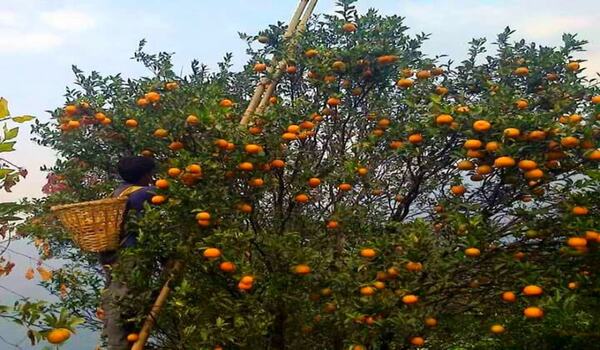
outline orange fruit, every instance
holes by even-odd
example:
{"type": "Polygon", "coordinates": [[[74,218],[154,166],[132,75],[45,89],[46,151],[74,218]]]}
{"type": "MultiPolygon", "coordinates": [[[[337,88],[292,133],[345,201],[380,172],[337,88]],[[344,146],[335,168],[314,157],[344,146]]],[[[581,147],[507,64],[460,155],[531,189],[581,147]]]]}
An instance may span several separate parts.
{"type": "Polygon", "coordinates": [[[227,99],[223,99],[219,102],[219,106],[224,108],[228,108],[233,106],[233,102],[231,100],[227,99]]]}
{"type": "Polygon", "coordinates": [[[254,178],[249,181],[249,185],[253,187],[262,187],[264,184],[264,180],[261,178],[254,178]]]}
{"type": "Polygon", "coordinates": [[[251,171],[254,169],[254,165],[250,162],[243,162],[238,165],[238,169],[242,170],[243,171],[251,171]]]}
{"type": "Polygon", "coordinates": [[[339,227],[339,223],[338,222],[334,220],[330,220],[329,222],[328,220],[326,227],[329,229],[335,229],[339,227]]]}
{"type": "Polygon", "coordinates": [[[205,211],[204,212],[200,212],[196,214],[195,218],[197,219],[195,220],[210,220],[211,218],[211,214],[205,211]]]}
{"type": "Polygon", "coordinates": [[[410,339],[410,343],[414,346],[418,347],[422,347],[424,345],[425,341],[422,337],[413,337],[411,338],[410,339]]]}
{"type": "Polygon", "coordinates": [[[544,174],[544,173],[542,170],[538,169],[533,169],[528,171],[524,174],[524,175],[526,179],[531,180],[535,180],[543,178],[544,174]]]}
{"type": "Polygon", "coordinates": [[[526,67],[519,67],[514,70],[514,74],[518,76],[525,76],[529,74],[529,69],[526,67]]]}
{"type": "Polygon", "coordinates": [[[444,74],[444,69],[440,67],[436,67],[432,69],[431,72],[433,76],[438,76],[444,74]]]}
{"type": "Polygon", "coordinates": [[[520,136],[520,130],[516,128],[506,128],[503,133],[505,137],[511,138],[515,138],[519,136],[520,136]]]}
{"type": "Polygon", "coordinates": [[[369,286],[365,286],[360,288],[360,294],[364,296],[371,296],[375,294],[376,290],[375,288],[369,286]]]}
{"type": "Polygon", "coordinates": [[[574,290],[578,288],[579,287],[579,283],[575,282],[569,282],[567,286],[569,289],[574,290]]]}
{"type": "Polygon", "coordinates": [[[189,115],[186,119],[186,123],[189,125],[198,125],[199,123],[199,118],[194,115],[189,115]]]}
{"type": "Polygon", "coordinates": [[[162,138],[166,137],[168,135],[168,131],[164,129],[160,128],[158,129],[156,129],[153,134],[155,137],[162,138]]]}
{"type": "Polygon", "coordinates": [[[423,137],[422,134],[418,133],[414,134],[409,135],[408,140],[411,144],[419,144],[423,141],[423,137]]]}
{"type": "Polygon", "coordinates": [[[593,104],[600,104],[600,95],[596,95],[591,98],[592,105],[593,104]]]}
{"type": "Polygon", "coordinates": [[[76,114],[78,112],[78,108],[74,105],[67,105],[64,109],[65,114],[70,116],[76,114]]]}
{"type": "Polygon", "coordinates": [[[287,132],[282,134],[282,139],[286,141],[292,141],[298,139],[298,135],[295,133],[287,132]]]}
{"type": "Polygon", "coordinates": [[[358,168],[357,171],[358,175],[363,176],[364,176],[368,174],[368,169],[364,167],[360,167],[362,168],[358,168]]]}
{"type": "Polygon", "coordinates": [[[542,318],[544,315],[544,313],[542,309],[538,307],[526,307],[523,312],[526,318],[536,318],[534,319],[542,318]]]}
{"type": "Polygon", "coordinates": [[[566,66],[567,70],[572,71],[570,72],[575,72],[579,70],[580,69],[580,65],[579,63],[575,61],[570,61],[566,66]]]}
{"type": "Polygon", "coordinates": [[[208,248],[204,250],[203,255],[204,257],[209,259],[213,259],[217,258],[221,256],[221,252],[220,249],[216,248],[208,248]]]}
{"type": "Polygon", "coordinates": [[[485,146],[485,150],[489,152],[494,152],[500,149],[501,145],[499,142],[493,141],[489,141],[491,142],[487,142],[485,146]]]}
{"type": "Polygon", "coordinates": [[[471,257],[476,257],[480,256],[481,253],[479,249],[478,248],[470,247],[468,248],[466,248],[464,252],[466,256],[471,257]]]}
{"type": "Polygon", "coordinates": [[[477,167],[477,171],[476,169],[477,174],[482,175],[486,175],[492,173],[493,171],[492,167],[484,164],[477,167]]]}
{"type": "Polygon", "coordinates": [[[348,183],[343,183],[339,185],[338,184],[338,189],[346,192],[351,190],[352,189],[352,185],[348,183]]]}
{"type": "Polygon", "coordinates": [[[436,117],[436,124],[439,125],[450,125],[454,120],[454,118],[450,115],[446,114],[442,114],[436,117]]]}
{"type": "Polygon", "coordinates": [[[471,150],[475,150],[480,149],[483,145],[483,144],[480,140],[474,139],[469,139],[467,140],[466,140],[463,146],[466,149],[471,150]]]}
{"type": "Polygon", "coordinates": [[[450,188],[452,194],[456,196],[461,196],[466,192],[466,188],[462,185],[455,185],[450,188]]]}
{"type": "Polygon", "coordinates": [[[250,275],[244,275],[240,280],[241,283],[248,284],[253,284],[254,282],[254,277],[250,275]]]}
{"type": "Polygon", "coordinates": [[[134,128],[138,126],[138,122],[134,119],[130,119],[126,120],[125,124],[127,127],[134,128]]]}
{"type": "Polygon", "coordinates": [[[490,327],[490,331],[495,334],[501,334],[505,332],[505,327],[499,324],[495,324],[490,327]]]}
{"type": "Polygon", "coordinates": [[[435,93],[442,96],[447,94],[448,93],[448,89],[445,87],[441,86],[437,86],[435,89],[435,93]]]}
{"type": "Polygon", "coordinates": [[[521,169],[527,171],[529,171],[537,168],[538,166],[536,162],[532,160],[528,160],[527,159],[519,161],[518,166],[521,169]]]}
{"type": "Polygon", "coordinates": [[[478,120],[473,123],[473,129],[476,131],[481,132],[485,132],[490,130],[491,128],[491,123],[485,120],[478,120]]]}
{"type": "Polygon", "coordinates": [[[427,70],[421,70],[417,72],[416,75],[417,78],[422,80],[430,78],[432,76],[431,71],[427,70]]]}
{"type": "Polygon", "coordinates": [[[338,106],[341,102],[341,100],[337,98],[333,97],[331,97],[327,100],[327,104],[330,106],[338,106]]]}
{"type": "Polygon", "coordinates": [[[540,287],[536,285],[528,285],[523,288],[522,293],[526,296],[538,296],[542,294],[543,294],[543,289],[540,287]]]}
{"type": "Polygon", "coordinates": [[[576,206],[571,209],[571,213],[574,215],[579,216],[586,215],[589,213],[589,209],[585,207],[581,206],[576,206]]]}
{"type": "Polygon", "coordinates": [[[228,148],[229,141],[222,139],[217,139],[219,140],[215,141],[215,145],[219,148],[224,150],[228,148]]]}
{"type": "Polygon", "coordinates": [[[194,174],[199,174],[203,171],[202,170],[200,166],[201,165],[196,164],[192,164],[186,167],[186,171],[187,171],[194,174]]]}
{"type": "Polygon", "coordinates": [[[259,145],[253,144],[249,144],[245,146],[245,151],[250,154],[257,154],[263,151],[262,147],[259,145]]]}
{"type": "Polygon", "coordinates": [[[596,241],[600,238],[600,233],[593,231],[589,230],[585,232],[585,237],[587,240],[596,241]]]}
{"type": "Polygon", "coordinates": [[[567,245],[573,248],[581,248],[586,246],[587,245],[587,241],[586,238],[578,237],[569,237],[567,241],[567,245]]]}
{"type": "Polygon", "coordinates": [[[571,148],[575,147],[579,145],[579,139],[573,136],[566,136],[568,137],[564,137],[560,140],[560,144],[564,147],[567,148],[571,148]]]}
{"type": "Polygon", "coordinates": [[[408,88],[412,86],[413,85],[413,81],[412,79],[404,78],[397,81],[397,86],[401,88],[408,88]]]}
{"type": "Polygon", "coordinates": [[[141,98],[136,101],[137,106],[141,107],[145,107],[149,105],[151,103],[145,98],[141,98]]]}
{"type": "Polygon", "coordinates": [[[398,57],[394,55],[383,55],[376,58],[377,63],[378,63],[382,65],[390,64],[394,62],[398,59],[398,57]]]}
{"type": "Polygon", "coordinates": [[[239,205],[239,210],[244,213],[248,214],[252,212],[253,210],[253,206],[247,203],[244,203],[239,205]]]}
{"type": "Polygon", "coordinates": [[[172,177],[176,177],[180,175],[182,171],[178,168],[170,168],[169,170],[168,168],[167,174],[172,177]]]}
{"type": "Polygon", "coordinates": [[[516,162],[512,157],[506,156],[501,156],[503,157],[499,157],[494,160],[494,166],[498,168],[505,168],[515,166],[516,162]]]}
{"type": "Polygon", "coordinates": [[[184,148],[184,144],[182,142],[178,141],[174,141],[169,144],[168,148],[173,151],[178,151],[184,148]]]}
{"type": "Polygon", "coordinates": [[[316,50],[314,49],[310,49],[306,51],[305,50],[305,55],[307,58],[311,58],[315,57],[320,53],[316,50]]]}
{"type": "Polygon", "coordinates": [[[157,205],[163,204],[166,200],[166,197],[161,195],[154,195],[151,199],[151,203],[157,205]]]}
{"type": "Polygon", "coordinates": [[[167,180],[163,179],[159,179],[155,181],[155,186],[160,189],[167,189],[169,186],[169,182],[167,180]]]}
{"type": "Polygon", "coordinates": [[[332,69],[336,71],[342,72],[346,70],[346,64],[342,61],[334,61],[332,64],[332,69]]]}
{"type": "Polygon", "coordinates": [[[76,129],[80,127],[80,122],[76,120],[70,120],[67,125],[69,129],[76,129]]]}
{"type": "Polygon", "coordinates": [[[528,138],[531,140],[539,141],[540,140],[544,140],[546,137],[546,132],[545,132],[541,130],[537,130],[533,131],[528,134],[528,138]]]}
{"type": "Polygon", "coordinates": [[[292,65],[288,65],[286,68],[286,73],[291,74],[296,74],[297,72],[297,67],[292,65]]]}
{"type": "Polygon", "coordinates": [[[313,177],[308,180],[308,184],[311,188],[315,188],[321,184],[321,180],[318,178],[313,177]]]}
{"type": "Polygon", "coordinates": [[[127,341],[130,342],[135,342],[139,339],[139,335],[136,333],[131,333],[127,335],[127,341]]]}
{"type": "Polygon", "coordinates": [[[104,113],[100,112],[99,112],[95,114],[95,119],[99,121],[101,121],[105,119],[106,119],[106,115],[104,113]]]}
{"type": "Polygon", "coordinates": [[[402,297],[402,302],[405,304],[409,305],[417,303],[419,301],[419,297],[415,295],[409,294],[402,297]]]}
{"type": "Polygon", "coordinates": [[[594,161],[600,161],[600,149],[597,149],[592,151],[588,154],[587,155],[587,159],[594,161]]]}
{"type": "Polygon", "coordinates": [[[252,284],[248,284],[240,282],[238,284],[238,288],[243,291],[246,291],[252,289],[252,284]]]}
{"type": "Polygon", "coordinates": [[[178,88],[178,84],[175,82],[169,82],[165,84],[165,89],[170,91],[174,90],[178,88]]]}
{"type": "Polygon", "coordinates": [[[150,92],[148,93],[147,93],[143,96],[151,103],[155,103],[159,101],[161,97],[159,93],[155,92],[150,92]]]}
{"type": "Polygon", "coordinates": [[[70,338],[71,334],[70,330],[65,328],[53,328],[47,335],[47,341],[52,344],[60,344],[64,342],[70,338]]]}
{"type": "Polygon", "coordinates": [[[469,160],[462,160],[457,163],[457,168],[460,170],[473,170],[475,167],[474,163],[469,160]]]}
{"type": "Polygon", "coordinates": [[[308,195],[304,194],[299,194],[295,196],[295,201],[299,203],[307,203],[310,199],[310,197],[308,195]]]}
{"type": "Polygon", "coordinates": [[[377,253],[374,249],[370,248],[364,248],[360,250],[360,256],[366,258],[374,258],[377,254],[377,253]]]}
{"type": "Polygon", "coordinates": [[[438,323],[437,319],[436,319],[432,317],[429,317],[425,319],[425,325],[428,327],[432,327],[430,328],[436,327],[438,323]]]}
{"type": "Polygon", "coordinates": [[[515,302],[516,300],[516,295],[514,292],[510,291],[504,291],[501,296],[502,300],[506,301],[507,302],[515,302]]]}
{"type": "Polygon", "coordinates": [[[267,67],[267,65],[263,63],[256,63],[253,68],[254,71],[257,72],[262,72],[266,71],[267,67]]]}
{"type": "Polygon", "coordinates": [[[304,264],[298,264],[300,265],[296,265],[293,269],[293,272],[298,275],[305,276],[303,275],[307,275],[311,273],[311,269],[308,265],[304,264]]]}
{"type": "Polygon", "coordinates": [[[524,99],[520,99],[515,103],[517,108],[521,110],[526,109],[528,106],[528,101],[524,99]]]}
{"type": "Polygon", "coordinates": [[[271,166],[274,168],[283,168],[285,166],[285,162],[282,160],[276,159],[271,162],[271,166]]]}
{"type": "Polygon", "coordinates": [[[403,145],[402,141],[396,140],[392,140],[389,145],[391,149],[395,149],[394,150],[401,148],[403,145]]]}
{"type": "Polygon", "coordinates": [[[423,263],[408,261],[406,265],[407,270],[413,272],[417,272],[421,271],[423,267],[422,264],[423,263]]]}
{"type": "MultiPolygon", "coordinates": [[[[384,289],[385,287],[385,283],[382,281],[378,280],[373,283],[373,286],[377,289],[384,289]]],[[[384,272],[383,274],[385,274],[384,272]]]]}

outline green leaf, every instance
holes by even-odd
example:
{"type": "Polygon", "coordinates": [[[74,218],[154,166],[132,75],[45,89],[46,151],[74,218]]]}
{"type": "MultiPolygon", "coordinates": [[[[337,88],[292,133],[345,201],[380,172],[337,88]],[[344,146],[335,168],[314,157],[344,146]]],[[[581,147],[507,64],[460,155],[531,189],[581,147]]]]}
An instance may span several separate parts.
{"type": "Polygon", "coordinates": [[[4,136],[5,140],[8,140],[13,139],[16,137],[17,137],[19,129],[18,127],[14,127],[16,128],[9,129],[5,128],[4,131],[4,136]]]}
{"type": "Polygon", "coordinates": [[[14,147],[15,143],[14,141],[12,142],[5,142],[0,144],[0,153],[3,152],[7,152],[14,151],[14,147]]]}
{"type": "Polygon", "coordinates": [[[0,178],[2,178],[11,173],[15,170],[11,169],[0,169],[0,178]]]}
{"type": "Polygon", "coordinates": [[[1,97],[0,98],[0,118],[3,118],[9,115],[10,115],[8,108],[8,102],[5,98],[1,97]]]}
{"type": "Polygon", "coordinates": [[[35,117],[30,115],[24,115],[20,116],[14,117],[12,119],[14,122],[21,123],[27,122],[32,120],[36,118],[35,117]]]}

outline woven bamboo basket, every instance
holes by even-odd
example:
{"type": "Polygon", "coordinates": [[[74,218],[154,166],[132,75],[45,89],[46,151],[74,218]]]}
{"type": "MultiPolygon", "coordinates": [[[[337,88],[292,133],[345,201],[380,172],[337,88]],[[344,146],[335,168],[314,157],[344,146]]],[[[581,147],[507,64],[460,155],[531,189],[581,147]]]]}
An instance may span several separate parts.
{"type": "Polygon", "coordinates": [[[66,229],[73,235],[73,239],[82,250],[90,252],[98,253],[117,250],[119,248],[121,228],[127,201],[126,197],[119,198],[111,198],[72,204],[53,206],[51,209],[66,229]]]}

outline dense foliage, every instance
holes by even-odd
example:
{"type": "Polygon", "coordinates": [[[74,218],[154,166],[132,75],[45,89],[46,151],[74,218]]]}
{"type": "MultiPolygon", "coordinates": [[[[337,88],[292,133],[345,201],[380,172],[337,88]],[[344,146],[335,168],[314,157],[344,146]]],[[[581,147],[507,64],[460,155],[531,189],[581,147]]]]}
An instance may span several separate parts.
{"type": "Polygon", "coordinates": [[[121,156],[137,154],[155,158],[160,165],[156,194],[142,218],[130,221],[139,233],[139,246],[124,254],[134,256],[137,264],[125,274],[134,292],[123,303],[141,322],[164,280],[163,267],[167,261],[182,260],[185,267],[161,316],[152,342],[159,349],[304,349],[401,349],[419,345],[434,349],[504,349],[511,348],[574,349],[597,347],[600,318],[598,264],[599,194],[600,89],[581,72],[579,54],[585,42],[566,34],[561,48],[545,47],[523,41],[513,42],[508,28],[496,38],[495,53],[486,53],[484,39],[472,40],[468,58],[457,65],[424,55],[420,49],[428,35],[409,36],[401,16],[380,16],[374,9],[358,16],[350,0],[343,0],[338,14],[314,17],[305,33],[289,42],[281,39],[285,26],[275,24],[257,36],[241,35],[248,42],[250,59],[242,72],[231,72],[228,56],[216,73],[193,61],[190,75],[176,76],[167,53],[146,54],[141,44],[134,57],[154,72],[154,76],[127,80],[118,75],[104,77],[95,72],[88,75],[74,67],[78,87],[67,91],[65,106],[53,110],[51,122],[35,122],[36,141],[55,150],[60,158],[52,169],[52,194],[32,204],[33,217],[21,231],[50,245],[52,255],[73,261],[54,275],[47,288],[58,293],[61,285],[67,288],[64,305],[96,326],[95,311],[102,282],[95,256],[80,253],[49,211],[51,205],[106,197],[119,182],[114,165],[121,156]],[[287,61],[286,71],[267,110],[242,127],[239,120],[260,78],[274,74],[266,68],[282,58],[287,61]]]}

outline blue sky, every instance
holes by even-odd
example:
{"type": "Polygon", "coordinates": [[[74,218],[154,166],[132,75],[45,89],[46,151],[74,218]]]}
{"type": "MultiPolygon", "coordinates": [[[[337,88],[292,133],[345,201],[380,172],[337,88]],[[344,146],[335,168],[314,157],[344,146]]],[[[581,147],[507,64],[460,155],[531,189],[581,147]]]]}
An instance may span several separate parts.
{"type": "MultiPolygon", "coordinates": [[[[122,72],[127,76],[147,74],[141,66],[129,59],[141,38],[148,39],[148,50],[175,52],[175,68],[185,70],[194,57],[214,68],[225,52],[233,52],[237,66],[245,62],[244,43],[238,39],[238,30],[252,34],[276,21],[288,21],[298,2],[294,0],[176,0],[170,1],[148,0],[144,1],[110,0],[0,0],[0,75],[2,83],[0,94],[9,100],[12,114],[32,114],[47,120],[46,111],[62,104],[64,88],[72,82],[71,63],[87,71],[94,70],[107,74],[122,72]]],[[[600,71],[600,17],[597,0],[573,0],[568,2],[553,0],[504,1],[446,0],[363,0],[358,2],[358,11],[363,12],[369,7],[378,8],[383,14],[398,14],[407,17],[406,23],[413,33],[423,32],[432,33],[432,39],[425,45],[425,52],[431,55],[444,53],[455,59],[463,58],[470,38],[486,36],[491,41],[507,24],[519,31],[514,39],[522,37],[546,45],[559,45],[562,32],[575,32],[589,41],[588,52],[580,57],[587,59],[588,75],[600,71]]],[[[9,157],[30,170],[31,175],[14,189],[13,194],[0,193],[0,200],[13,200],[28,196],[39,196],[45,175],[36,170],[43,164],[50,165],[53,161],[53,152],[28,143],[29,133],[23,132],[19,138],[18,151],[9,157]]],[[[39,296],[42,292],[21,276],[31,262],[12,256],[17,263],[15,276],[0,282],[30,296],[39,296]]],[[[334,0],[320,0],[316,12],[332,12],[334,0]]],[[[85,349],[80,337],[80,344],[74,343],[68,349],[85,349]]],[[[20,242],[16,249],[28,249],[20,242]]],[[[6,295],[0,289],[0,301],[6,295]]]]}

